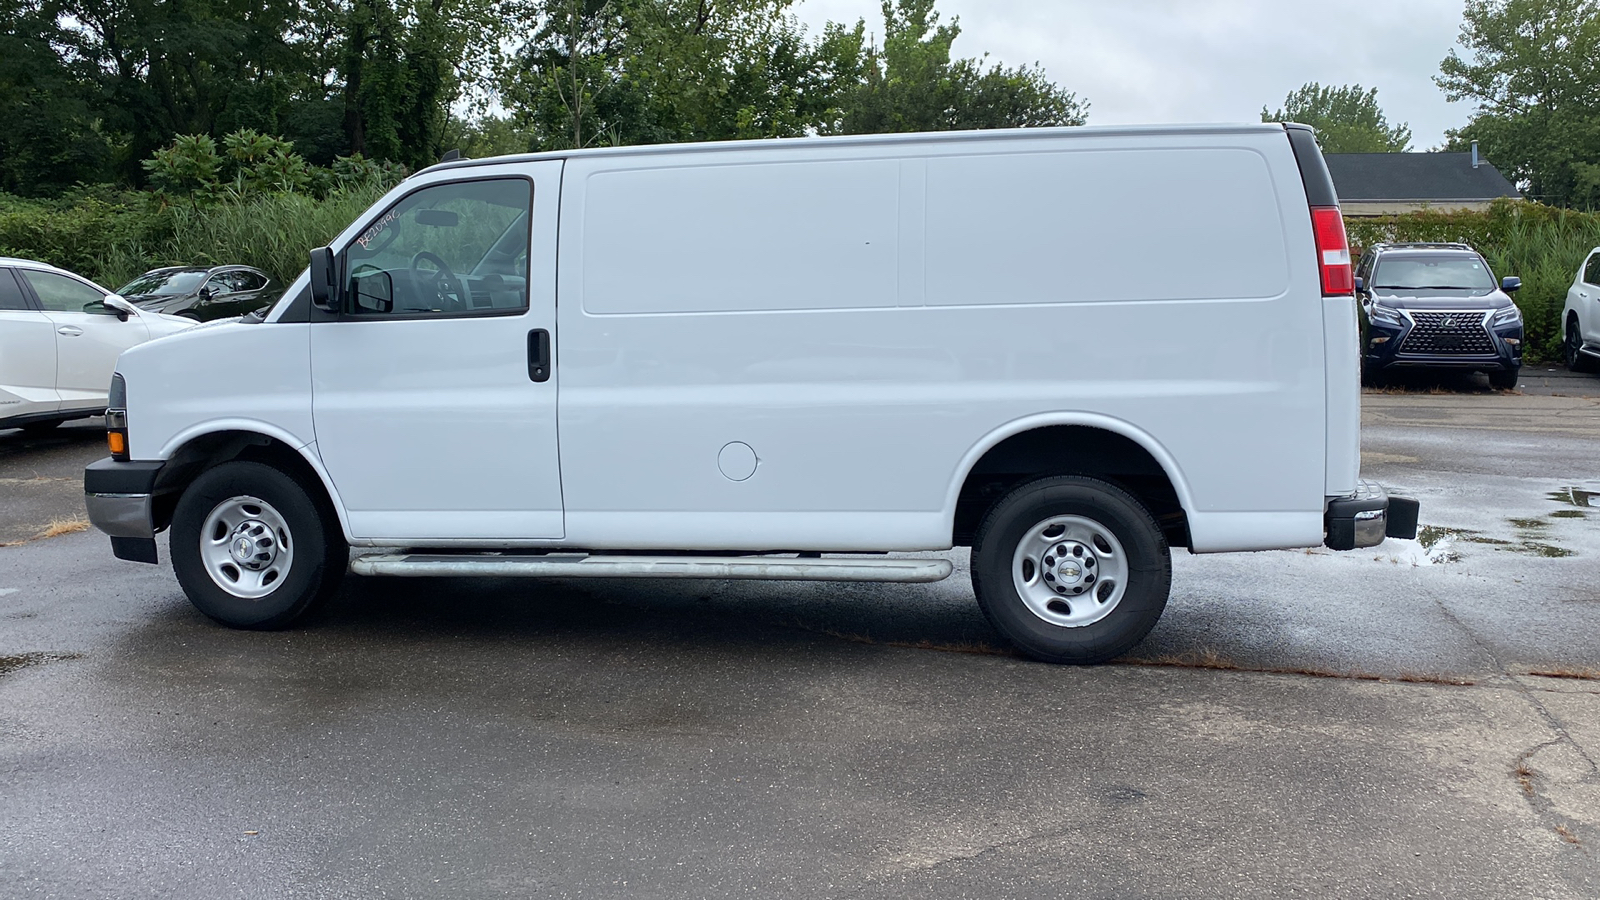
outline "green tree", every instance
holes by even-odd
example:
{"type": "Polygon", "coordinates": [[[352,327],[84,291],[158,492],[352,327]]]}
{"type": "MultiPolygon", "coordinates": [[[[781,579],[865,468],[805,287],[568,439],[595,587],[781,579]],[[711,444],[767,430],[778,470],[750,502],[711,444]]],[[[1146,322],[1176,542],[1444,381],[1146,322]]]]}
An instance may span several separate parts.
{"type": "Polygon", "coordinates": [[[628,77],[643,91],[652,128],[665,140],[689,141],[802,136],[838,116],[840,94],[860,78],[862,35],[833,25],[814,43],[790,11],[794,0],[658,0],[633,6],[627,62],[628,77]]]}
{"type": "Polygon", "coordinates": [[[1450,149],[1461,149],[1476,139],[1489,157],[1531,197],[1553,205],[1592,208],[1600,203],[1600,5],[1592,0],[1468,0],[1458,43],[1470,54],[1465,59],[1452,48],[1435,80],[1451,101],[1471,100],[1477,108],[1467,126],[1447,134],[1450,149]]]}
{"type": "Polygon", "coordinates": [[[596,144],[623,143],[622,132],[636,133],[642,113],[637,93],[624,79],[624,62],[627,52],[628,21],[626,0],[526,0],[514,8],[514,19],[522,23],[532,35],[501,68],[500,82],[503,99],[513,111],[513,121],[527,131],[540,149],[579,148],[596,144]]]}
{"type": "Polygon", "coordinates": [[[301,0],[47,0],[51,19],[43,36],[63,59],[81,64],[98,88],[98,109],[110,128],[128,134],[129,152],[122,161],[128,175],[138,177],[138,162],[179,134],[221,134],[244,126],[276,134],[289,99],[317,84],[319,48],[308,37],[301,0]]]}
{"type": "Polygon", "coordinates": [[[1089,106],[1074,94],[1052,83],[1038,66],[1010,68],[988,63],[987,57],[952,60],[951,48],[960,31],[958,18],[942,26],[934,0],[883,0],[884,39],[882,48],[868,48],[863,66],[864,80],[845,96],[841,118],[828,130],[843,133],[873,133],[1084,124],[1089,106]]]}
{"type": "Polygon", "coordinates": [[[495,0],[350,0],[332,11],[333,24],[325,28],[341,37],[336,67],[343,85],[344,127],[349,150],[419,168],[439,160],[450,107],[489,70],[508,25],[495,0]]]}
{"type": "Polygon", "coordinates": [[[1319,141],[1324,151],[1331,153],[1384,152],[1406,152],[1410,147],[1411,131],[1406,123],[1390,126],[1377,101],[1377,89],[1365,90],[1359,85],[1324,86],[1314,82],[1306,84],[1286,97],[1283,107],[1270,113],[1264,106],[1261,115],[1263,122],[1295,122],[1312,126],[1317,129],[1319,141]]]}
{"type": "Polygon", "coordinates": [[[118,138],[107,133],[96,105],[97,93],[92,70],[79,61],[63,59],[51,39],[58,33],[55,5],[37,0],[0,0],[0,122],[0,191],[31,196],[55,195],[79,182],[101,182],[110,176],[118,138]]]}
{"type": "Polygon", "coordinates": [[[519,125],[529,131],[540,148],[793,136],[815,131],[838,116],[839,95],[859,78],[862,34],[831,25],[819,41],[812,41],[790,11],[791,0],[532,0],[520,8],[533,38],[516,50],[501,74],[502,95],[519,125]]]}

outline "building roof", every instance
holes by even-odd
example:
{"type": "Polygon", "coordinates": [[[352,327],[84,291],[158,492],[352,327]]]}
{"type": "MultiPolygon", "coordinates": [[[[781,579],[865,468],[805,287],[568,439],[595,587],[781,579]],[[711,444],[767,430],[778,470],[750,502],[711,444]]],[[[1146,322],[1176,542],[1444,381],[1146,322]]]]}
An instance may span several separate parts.
{"type": "Polygon", "coordinates": [[[1483,160],[1474,169],[1471,152],[1418,152],[1414,153],[1358,153],[1324,154],[1340,201],[1486,201],[1501,197],[1521,197],[1520,193],[1494,166],[1483,160]]]}

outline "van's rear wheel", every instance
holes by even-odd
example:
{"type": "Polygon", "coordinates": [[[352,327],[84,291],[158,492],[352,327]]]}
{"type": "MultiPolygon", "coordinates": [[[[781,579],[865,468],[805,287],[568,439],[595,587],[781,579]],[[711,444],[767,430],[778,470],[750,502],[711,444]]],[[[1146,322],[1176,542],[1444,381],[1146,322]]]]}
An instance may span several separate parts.
{"type": "Polygon", "coordinates": [[[268,629],[284,627],[318,607],[336,590],[348,561],[348,548],[335,522],[321,511],[312,496],[288,474],[262,463],[235,461],[206,471],[184,492],[173,514],[171,545],[174,568],[181,586],[197,609],[218,622],[235,628],[268,629]]]}
{"type": "Polygon", "coordinates": [[[1000,500],[985,517],[973,546],[972,571],[974,590],[983,612],[998,631],[1030,657],[1048,662],[1088,664],[1104,662],[1126,652],[1146,636],[1162,614],[1170,592],[1171,562],[1166,539],[1148,512],[1132,495],[1109,483],[1085,477],[1065,476],[1046,478],[1024,484],[1000,500]]]}

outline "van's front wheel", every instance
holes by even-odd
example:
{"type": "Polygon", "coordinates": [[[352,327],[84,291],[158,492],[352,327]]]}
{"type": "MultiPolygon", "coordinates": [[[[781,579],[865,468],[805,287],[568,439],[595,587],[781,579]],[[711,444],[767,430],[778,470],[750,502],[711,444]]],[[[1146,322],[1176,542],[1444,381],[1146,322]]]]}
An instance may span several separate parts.
{"type": "Polygon", "coordinates": [[[324,516],[309,493],[285,472],[261,463],[235,461],[204,472],[184,493],[175,508],[172,525],[171,550],[176,577],[194,606],[210,618],[235,628],[268,629],[284,627],[319,606],[337,587],[347,563],[348,549],[336,525],[324,516]]]}
{"type": "Polygon", "coordinates": [[[998,631],[1030,657],[1048,662],[1090,664],[1116,658],[1143,639],[1162,614],[1170,592],[1171,564],[1167,541],[1146,509],[1126,491],[1097,479],[1065,476],[1041,479],[1022,485],[1000,500],[985,517],[973,546],[972,571],[974,590],[983,612],[998,631]]]}

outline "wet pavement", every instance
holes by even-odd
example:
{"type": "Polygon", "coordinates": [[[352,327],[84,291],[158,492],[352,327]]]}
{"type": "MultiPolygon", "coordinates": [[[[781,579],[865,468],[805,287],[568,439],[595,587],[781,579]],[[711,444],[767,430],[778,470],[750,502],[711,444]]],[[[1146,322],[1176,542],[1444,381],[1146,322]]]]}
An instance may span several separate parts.
{"type": "MultiPolygon", "coordinates": [[[[1540,393],[1412,390],[1364,396],[1363,473],[1421,497],[1426,541],[1390,541],[1365,553],[1281,552],[1175,558],[1174,597],[1158,629],[1123,663],[1086,670],[1033,664],[1009,655],[974,606],[961,553],[955,578],[930,586],[597,581],[542,582],[354,579],[314,626],[274,635],[226,631],[197,616],[166,568],[118,562],[95,532],[0,547],[0,897],[417,897],[638,896],[1553,897],[1600,897],[1600,537],[1600,390],[1570,378],[1540,393]]],[[[0,479],[26,464],[46,474],[87,443],[11,453],[0,434],[0,479]]]]}

